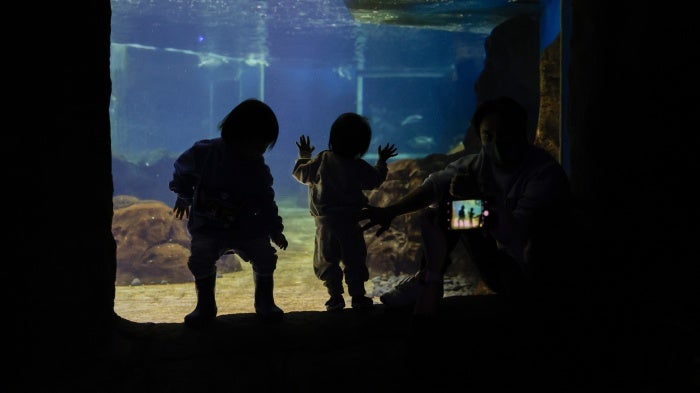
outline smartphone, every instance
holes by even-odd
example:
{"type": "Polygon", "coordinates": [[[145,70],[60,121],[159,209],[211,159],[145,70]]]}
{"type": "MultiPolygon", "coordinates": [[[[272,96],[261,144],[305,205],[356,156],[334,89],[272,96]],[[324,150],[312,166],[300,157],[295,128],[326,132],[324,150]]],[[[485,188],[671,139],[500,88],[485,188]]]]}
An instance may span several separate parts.
{"type": "Polygon", "coordinates": [[[447,202],[447,213],[448,229],[453,230],[466,230],[483,227],[484,219],[488,214],[488,210],[486,210],[483,200],[477,199],[466,199],[464,200],[455,200],[447,202]]]}

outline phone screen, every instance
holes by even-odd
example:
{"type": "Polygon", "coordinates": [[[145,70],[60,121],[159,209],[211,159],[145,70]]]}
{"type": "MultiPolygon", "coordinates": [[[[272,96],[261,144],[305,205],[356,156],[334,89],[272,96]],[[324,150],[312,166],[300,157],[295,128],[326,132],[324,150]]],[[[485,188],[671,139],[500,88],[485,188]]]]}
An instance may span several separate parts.
{"type": "Polygon", "coordinates": [[[466,200],[456,200],[448,202],[448,208],[449,212],[448,217],[448,228],[452,230],[465,230],[482,227],[483,226],[484,218],[488,213],[484,208],[483,201],[478,199],[470,199],[466,200]]]}

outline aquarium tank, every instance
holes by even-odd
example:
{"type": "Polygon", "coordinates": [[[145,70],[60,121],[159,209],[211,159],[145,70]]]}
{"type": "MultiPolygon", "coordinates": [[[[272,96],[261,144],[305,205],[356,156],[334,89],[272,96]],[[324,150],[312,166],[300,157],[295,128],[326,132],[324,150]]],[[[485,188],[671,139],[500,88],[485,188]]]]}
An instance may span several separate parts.
{"type": "Polygon", "coordinates": [[[459,147],[475,105],[474,83],[484,64],[484,40],[495,26],[515,14],[539,12],[544,7],[536,1],[490,0],[469,1],[253,0],[183,1],[175,0],[112,0],[111,61],[112,90],[110,111],[115,193],[172,203],[175,198],[168,188],[174,158],[197,140],[219,136],[217,124],[236,104],[247,98],[258,98],[269,104],[277,114],[281,131],[276,145],[265,157],[275,179],[275,189],[280,199],[305,205],[305,191],[290,175],[297,153],[295,142],[301,134],[308,135],[318,151],[327,147],[328,132],[333,121],[340,113],[352,111],[367,117],[373,129],[372,143],[364,158],[373,163],[379,144],[394,143],[399,150],[396,159],[422,157],[434,153],[445,153],[459,147]]]}
{"type": "MultiPolygon", "coordinates": [[[[111,0],[111,96],[110,111],[114,200],[113,232],[117,245],[116,311],[133,321],[180,321],[194,303],[193,278],[187,267],[190,243],[184,220],[173,219],[172,207],[177,197],[169,189],[175,159],[198,140],[219,137],[218,124],[231,109],[247,98],[261,99],[275,111],[280,127],[279,140],[264,156],[275,180],[273,185],[290,246],[280,254],[275,290],[285,294],[277,302],[285,311],[322,309],[326,291],[313,272],[314,223],[308,211],[308,188],[291,177],[298,150],[296,144],[302,134],[309,137],[316,153],[327,148],[331,124],[340,114],[353,111],[369,119],[373,138],[364,159],[374,165],[379,145],[395,144],[398,155],[389,160],[390,171],[393,162],[458,151],[476,105],[475,83],[485,65],[485,41],[495,27],[513,17],[526,14],[539,20],[543,47],[558,33],[558,1],[468,0],[111,0]]],[[[244,294],[252,283],[248,275],[235,273],[251,267],[226,257],[218,265],[220,296],[229,296],[219,310],[223,313],[249,311],[253,304],[244,294]]],[[[404,272],[395,271],[396,275],[365,284],[369,295],[376,297],[404,272]]],[[[373,273],[378,270],[368,257],[368,266],[373,273]]],[[[383,259],[381,252],[373,254],[374,259],[383,259]]]]}

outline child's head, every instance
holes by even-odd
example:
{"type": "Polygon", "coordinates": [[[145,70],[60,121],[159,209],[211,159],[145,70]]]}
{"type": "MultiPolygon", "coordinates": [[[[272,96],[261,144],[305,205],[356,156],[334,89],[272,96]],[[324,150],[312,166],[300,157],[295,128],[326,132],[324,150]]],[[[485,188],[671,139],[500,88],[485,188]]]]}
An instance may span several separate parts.
{"type": "Polygon", "coordinates": [[[276,142],[279,134],[279,126],[276,116],[270,107],[261,101],[256,99],[247,99],[235,107],[223,118],[218,127],[221,132],[222,139],[228,144],[232,146],[247,147],[260,154],[272,148],[276,142]]]}
{"type": "Polygon", "coordinates": [[[360,115],[350,112],[340,114],[331,127],[328,148],[335,153],[343,157],[352,158],[358,158],[365,154],[368,150],[371,139],[371,128],[367,119],[360,115]]]}

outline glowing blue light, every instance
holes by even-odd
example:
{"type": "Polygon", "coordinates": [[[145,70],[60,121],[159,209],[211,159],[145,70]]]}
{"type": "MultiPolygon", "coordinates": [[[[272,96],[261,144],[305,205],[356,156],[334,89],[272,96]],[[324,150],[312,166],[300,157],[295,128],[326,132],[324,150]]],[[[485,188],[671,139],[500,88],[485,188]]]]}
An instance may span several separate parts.
{"type": "Polygon", "coordinates": [[[199,35],[197,39],[200,43],[204,41],[204,37],[203,35],[199,35]]]}

